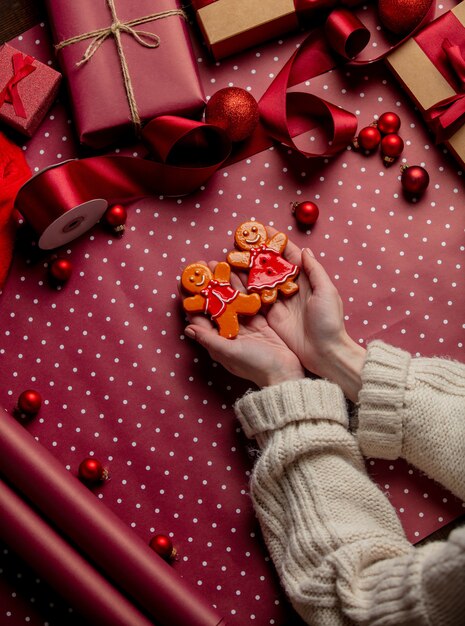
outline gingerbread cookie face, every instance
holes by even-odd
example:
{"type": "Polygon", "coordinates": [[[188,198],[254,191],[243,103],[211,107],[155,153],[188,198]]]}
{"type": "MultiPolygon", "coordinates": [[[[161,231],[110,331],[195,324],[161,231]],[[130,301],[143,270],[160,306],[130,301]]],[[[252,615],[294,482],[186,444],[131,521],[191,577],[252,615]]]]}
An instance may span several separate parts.
{"type": "Polygon", "coordinates": [[[235,230],[235,245],[240,250],[250,250],[255,247],[257,247],[266,242],[267,238],[267,234],[265,226],[258,222],[250,221],[242,224],[235,230]]]}
{"type": "Polygon", "coordinates": [[[186,267],[182,273],[181,282],[183,288],[187,291],[196,295],[188,297],[183,300],[184,309],[188,312],[201,312],[210,316],[211,320],[217,325],[221,336],[230,339],[235,338],[239,332],[238,315],[253,315],[257,313],[261,305],[260,297],[256,294],[244,294],[233,288],[230,283],[230,267],[227,263],[223,262],[217,264],[213,273],[203,263],[195,263],[186,267]]]}
{"type": "Polygon", "coordinates": [[[201,263],[195,263],[186,267],[182,273],[181,282],[183,288],[190,293],[200,293],[205,286],[210,282],[213,277],[211,270],[205,265],[201,263]]]}

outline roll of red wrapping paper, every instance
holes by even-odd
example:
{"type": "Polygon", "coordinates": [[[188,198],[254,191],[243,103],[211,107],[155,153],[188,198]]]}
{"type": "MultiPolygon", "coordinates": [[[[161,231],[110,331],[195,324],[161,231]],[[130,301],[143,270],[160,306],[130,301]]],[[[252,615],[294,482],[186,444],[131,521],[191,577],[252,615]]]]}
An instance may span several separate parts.
{"type": "Polygon", "coordinates": [[[226,626],[226,622],[196,590],[183,580],[180,576],[119,518],[101,502],[22,426],[7,412],[0,414],[0,472],[16,489],[27,497],[60,531],[74,542],[80,550],[123,590],[134,599],[162,626],[226,626]]]}
{"type": "Polygon", "coordinates": [[[145,616],[60,535],[24,500],[8,485],[0,479],[0,535],[9,547],[23,558],[32,568],[73,606],[77,609],[89,625],[102,626],[153,626],[154,623],[145,616]]]}

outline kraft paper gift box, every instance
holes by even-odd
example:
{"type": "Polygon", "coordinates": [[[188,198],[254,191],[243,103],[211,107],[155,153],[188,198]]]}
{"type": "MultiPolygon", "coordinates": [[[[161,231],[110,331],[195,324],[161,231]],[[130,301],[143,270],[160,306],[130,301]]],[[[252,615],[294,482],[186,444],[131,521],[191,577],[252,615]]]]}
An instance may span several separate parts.
{"type": "Polygon", "coordinates": [[[419,33],[410,39],[386,58],[387,65],[416,104],[436,138],[436,143],[443,143],[464,168],[465,165],[465,1],[461,3],[432,22],[419,33]]]}
{"type": "Polygon", "coordinates": [[[80,0],[74,3],[67,0],[46,0],[55,46],[67,83],[79,140],[90,147],[101,148],[122,140],[130,140],[143,124],[157,116],[167,114],[198,118],[204,107],[204,97],[192,48],[186,21],[178,0],[139,0],[135,3],[128,0],[80,0]]]}
{"type": "Polygon", "coordinates": [[[317,3],[306,0],[192,0],[200,30],[210,52],[215,59],[220,59],[244,50],[265,41],[297,29],[300,24],[299,20],[308,16],[309,12],[314,12],[317,5],[325,6],[325,2],[317,3]]]}
{"type": "Polygon", "coordinates": [[[34,57],[25,54],[5,43],[0,49],[0,121],[29,137],[33,136],[55,99],[58,91],[61,79],[60,73],[38,61],[34,57]]]}

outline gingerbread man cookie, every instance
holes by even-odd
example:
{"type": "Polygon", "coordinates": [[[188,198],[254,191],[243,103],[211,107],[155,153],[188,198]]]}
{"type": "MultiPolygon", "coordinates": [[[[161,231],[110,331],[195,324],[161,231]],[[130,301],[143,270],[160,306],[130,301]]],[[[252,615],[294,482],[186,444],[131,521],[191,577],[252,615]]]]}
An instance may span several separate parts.
{"type": "Polygon", "coordinates": [[[260,293],[262,303],[271,304],[275,302],[279,291],[286,296],[290,296],[297,292],[300,287],[294,281],[299,272],[299,267],[283,258],[282,254],[287,244],[288,238],[284,233],[278,232],[269,239],[265,226],[259,222],[251,221],[241,224],[235,231],[235,244],[238,249],[230,252],[227,257],[229,264],[235,267],[249,270],[247,287],[248,291],[260,293]]]}
{"type": "Polygon", "coordinates": [[[233,288],[230,283],[231,267],[225,262],[221,262],[216,265],[214,273],[205,265],[201,263],[191,264],[184,269],[181,279],[182,287],[187,291],[196,295],[188,297],[183,300],[183,305],[186,312],[203,312],[209,315],[218,326],[220,335],[229,339],[235,338],[239,331],[238,315],[253,315],[257,313],[261,305],[260,297],[256,294],[244,294],[233,288]]]}

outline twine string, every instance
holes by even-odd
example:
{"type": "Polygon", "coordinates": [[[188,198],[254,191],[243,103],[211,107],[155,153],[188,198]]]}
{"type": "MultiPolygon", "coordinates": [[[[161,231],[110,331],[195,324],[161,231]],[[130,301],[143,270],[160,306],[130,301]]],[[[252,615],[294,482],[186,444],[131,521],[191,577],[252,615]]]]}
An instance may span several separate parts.
{"type": "Polygon", "coordinates": [[[186,19],[185,11],[178,9],[168,10],[151,14],[124,22],[118,18],[114,0],[106,0],[111,13],[112,23],[108,26],[71,37],[60,42],[55,46],[56,50],[90,39],[91,41],[79,62],[75,65],[80,66],[88,62],[108,37],[114,37],[121,68],[123,80],[132,120],[137,132],[140,130],[142,124],[138,110],[130,74],[121,39],[121,33],[124,32],[133,37],[138,44],[148,48],[157,48],[160,44],[160,37],[156,34],[142,30],[137,30],[132,27],[173,16],[179,16],[186,19]]]}

